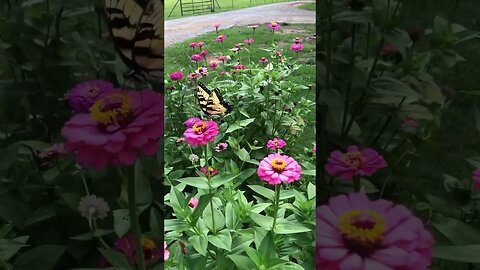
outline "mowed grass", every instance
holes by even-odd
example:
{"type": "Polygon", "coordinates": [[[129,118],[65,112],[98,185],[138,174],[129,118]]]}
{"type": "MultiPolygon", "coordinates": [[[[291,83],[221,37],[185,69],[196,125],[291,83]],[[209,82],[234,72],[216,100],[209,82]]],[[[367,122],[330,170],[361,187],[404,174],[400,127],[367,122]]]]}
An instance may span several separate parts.
{"type": "Polygon", "coordinates": [[[297,7],[300,9],[315,11],[316,9],[316,3],[306,3],[297,7]]]}
{"type": "MultiPolygon", "coordinates": [[[[214,0],[215,8],[215,12],[221,12],[245,8],[262,5],[269,4],[293,1],[291,0],[230,0],[214,0]]],[[[166,20],[178,18],[183,17],[181,16],[180,1],[178,0],[165,0],[164,14],[166,20]],[[174,5],[178,2],[177,6],[174,5]],[[171,13],[170,17],[167,16],[171,13]],[[172,11],[173,7],[175,9],[172,11]]],[[[206,0],[182,0],[183,3],[188,3],[204,1],[206,0]]],[[[199,15],[201,14],[193,14],[190,12],[184,13],[184,17],[199,15]]],[[[211,12],[201,13],[204,14],[208,14],[211,12]]]]}

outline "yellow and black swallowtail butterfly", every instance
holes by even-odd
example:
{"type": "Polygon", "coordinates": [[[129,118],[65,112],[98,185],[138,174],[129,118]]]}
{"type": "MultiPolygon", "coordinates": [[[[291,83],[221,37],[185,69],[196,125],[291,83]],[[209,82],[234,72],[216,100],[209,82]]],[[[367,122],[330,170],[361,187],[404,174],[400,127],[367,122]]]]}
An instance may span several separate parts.
{"type": "Polygon", "coordinates": [[[209,116],[218,115],[222,115],[230,112],[233,110],[233,106],[224,100],[218,88],[211,91],[202,83],[198,81],[198,86],[196,95],[201,109],[205,114],[209,116]]]}
{"type": "Polygon", "coordinates": [[[164,51],[164,42],[163,3],[159,0],[104,0],[107,21],[116,49],[124,62],[131,70],[124,76],[136,79],[140,81],[145,81],[149,78],[159,78],[163,79],[164,51]]]}

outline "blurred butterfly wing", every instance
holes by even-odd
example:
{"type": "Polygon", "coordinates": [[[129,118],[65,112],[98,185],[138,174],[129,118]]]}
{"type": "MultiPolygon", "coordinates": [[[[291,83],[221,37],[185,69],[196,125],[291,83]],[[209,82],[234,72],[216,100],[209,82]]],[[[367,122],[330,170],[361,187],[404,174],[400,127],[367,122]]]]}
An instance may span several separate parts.
{"type": "Polygon", "coordinates": [[[205,114],[209,114],[207,112],[207,106],[210,96],[210,91],[203,83],[199,82],[198,81],[198,86],[196,95],[197,95],[198,102],[200,107],[205,114]]]}
{"type": "Polygon", "coordinates": [[[228,113],[232,111],[233,107],[228,102],[224,101],[224,100],[221,94],[218,89],[215,89],[210,95],[207,105],[207,114],[212,115],[220,115],[228,113]]]}

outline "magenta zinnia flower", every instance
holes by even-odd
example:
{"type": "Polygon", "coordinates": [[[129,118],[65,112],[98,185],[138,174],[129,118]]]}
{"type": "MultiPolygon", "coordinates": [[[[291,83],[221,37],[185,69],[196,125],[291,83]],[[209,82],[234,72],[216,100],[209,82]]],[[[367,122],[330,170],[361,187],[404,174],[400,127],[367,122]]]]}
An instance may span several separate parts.
{"type": "Polygon", "coordinates": [[[218,134],[218,128],[217,123],[211,120],[207,121],[201,120],[194,123],[192,127],[187,129],[184,133],[185,138],[189,144],[194,146],[199,145],[204,145],[209,142],[214,141],[214,137],[218,134]]]}
{"type": "Polygon", "coordinates": [[[164,241],[164,261],[168,260],[169,256],[170,256],[170,253],[168,249],[167,251],[167,246],[168,246],[166,241],[164,241]]]}
{"type": "Polygon", "coordinates": [[[267,182],[272,185],[279,184],[283,182],[291,183],[300,179],[302,169],[294,158],[276,153],[275,154],[271,154],[266,157],[261,161],[257,171],[258,175],[260,179],[267,182]]]}
{"type": "Polygon", "coordinates": [[[218,75],[225,75],[227,73],[223,71],[222,71],[218,73],[220,74],[218,75]]]}
{"type": "Polygon", "coordinates": [[[220,56],[216,59],[223,62],[230,59],[229,56],[220,56]]]}
{"type": "Polygon", "coordinates": [[[267,143],[267,148],[271,150],[274,150],[284,148],[282,147],[286,146],[286,142],[282,139],[274,138],[273,140],[269,140],[267,143]]]}
{"type": "Polygon", "coordinates": [[[198,54],[203,57],[204,57],[209,54],[209,52],[205,50],[202,51],[198,54]]]}
{"type": "Polygon", "coordinates": [[[325,168],[328,173],[333,176],[337,176],[344,180],[350,180],[354,175],[367,176],[372,176],[378,169],[387,167],[387,164],[383,157],[370,147],[360,151],[358,147],[352,145],[347,148],[347,153],[343,153],[337,150],[331,153],[325,168]]]}
{"type": "Polygon", "coordinates": [[[259,62],[264,63],[268,63],[269,61],[267,58],[263,57],[259,60],[259,62]]]}
{"type": "Polygon", "coordinates": [[[245,43],[249,45],[253,43],[255,41],[253,39],[249,38],[243,41],[245,42],[245,43]]]}
{"type": "MultiPolygon", "coordinates": [[[[113,249],[125,255],[130,263],[136,264],[136,255],[135,240],[133,234],[128,235],[121,238],[116,241],[113,249]]],[[[145,259],[147,264],[152,264],[156,262],[161,259],[162,252],[161,246],[157,242],[152,239],[145,237],[141,238],[141,244],[145,259]]],[[[168,260],[169,253],[167,249],[167,252],[164,252],[164,258],[166,257],[168,260]]],[[[164,244],[164,250],[167,248],[164,244]]]]}
{"type": "Polygon", "coordinates": [[[217,36],[216,39],[217,42],[221,42],[225,40],[227,37],[227,36],[222,34],[222,35],[217,36]]]}
{"type": "Polygon", "coordinates": [[[474,189],[480,189],[480,168],[477,168],[473,173],[474,189]]]}
{"type": "Polygon", "coordinates": [[[316,220],[317,224],[317,238],[316,257],[317,269],[327,269],[332,270],[349,269],[368,270],[372,269],[409,270],[420,270],[427,269],[432,259],[432,247],[435,241],[430,233],[426,230],[422,221],[416,217],[403,205],[397,205],[383,199],[372,201],[363,193],[351,193],[347,195],[339,195],[330,199],[328,205],[324,205],[317,208],[316,220]]]}
{"type": "Polygon", "coordinates": [[[269,24],[268,23],[268,27],[273,30],[278,29],[280,28],[280,24],[276,23],[277,22],[273,22],[269,24]]]}
{"type": "Polygon", "coordinates": [[[298,52],[303,50],[303,45],[300,43],[295,43],[291,45],[290,50],[290,51],[294,51],[298,52]]]}
{"type": "Polygon", "coordinates": [[[175,71],[177,72],[172,72],[170,75],[171,80],[173,81],[177,81],[182,79],[183,77],[183,73],[179,71],[175,71]]]}
{"type": "Polygon", "coordinates": [[[73,108],[76,113],[88,113],[90,108],[95,102],[98,99],[104,96],[116,91],[112,83],[102,80],[91,80],[78,84],[74,87],[67,93],[65,97],[68,101],[70,106],[73,108]]]}
{"type": "Polygon", "coordinates": [[[199,199],[198,199],[194,197],[190,199],[188,205],[192,208],[194,208],[198,205],[199,199]]]}
{"type": "Polygon", "coordinates": [[[190,49],[191,48],[198,47],[198,43],[194,42],[193,42],[189,44],[190,49]]]}
{"type": "Polygon", "coordinates": [[[205,43],[202,41],[200,42],[199,43],[198,41],[197,46],[201,48],[203,47],[205,43]]]}
{"type": "Polygon", "coordinates": [[[298,37],[297,37],[292,41],[295,43],[302,43],[302,39],[301,39],[298,37]]]}
{"type": "Polygon", "coordinates": [[[201,119],[194,117],[195,118],[190,118],[186,120],[184,124],[186,124],[184,125],[188,128],[194,127],[193,126],[196,122],[201,121],[201,119]]]}
{"type": "Polygon", "coordinates": [[[211,61],[209,65],[209,68],[215,69],[219,67],[219,62],[217,61],[211,61]]]}
{"type": "Polygon", "coordinates": [[[85,167],[92,167],[96,169],[102,169],[108,165],[132,165],[136,160],[138,154],[153,155],[157,152],[157,141],[163,134],[163,95],[148,89],[140,91],[124,91],[108,95],[98,100],[92,105],[90,114],[76,114],[63,126],[62,135],[66,138],[65,149],[76,153],[76,162],[85,167]]]}
{"type": "Polygon", "coordinates": [[[195,61],[199,61],[202,60],[202,56],[198,54],[194,54],[191,56],[191,60],[195,61]]]}
{"type": "Polygon", "coordinates": [[[212,176],[216,175],[218,172],[215,168],[211,167],[210,168],[209,166],[207,171],[207,167],[203,167],[199,170],[207,176],[209,175],[212,176]]]}
{"type": "Polygon", "coordinates": [[[234,69],[246,69],[246,66],[243,64],[238,64],[240,65],[236,65],[235,64],[234,69]]]}

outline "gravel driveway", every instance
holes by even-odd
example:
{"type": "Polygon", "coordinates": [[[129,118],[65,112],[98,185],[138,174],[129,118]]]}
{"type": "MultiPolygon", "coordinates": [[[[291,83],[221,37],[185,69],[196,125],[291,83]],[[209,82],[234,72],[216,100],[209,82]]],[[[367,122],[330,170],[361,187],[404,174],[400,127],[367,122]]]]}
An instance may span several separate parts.
{"type": "Polygon", "coordinates": [[[274,21],[281,22],[294,23],[315,24],[315,12],[296,8],[296,6],[313,1],[294,1],[253,7],[224,12],[188,17],[170,20],[165,21],[165,46],[167,47],[202,34],[214,31],[216,30],[211,26],[216,23],[221,24],[221,29],[229,28],[235,26],[243,26],[253,24],[264,24],[274,21]]]}

